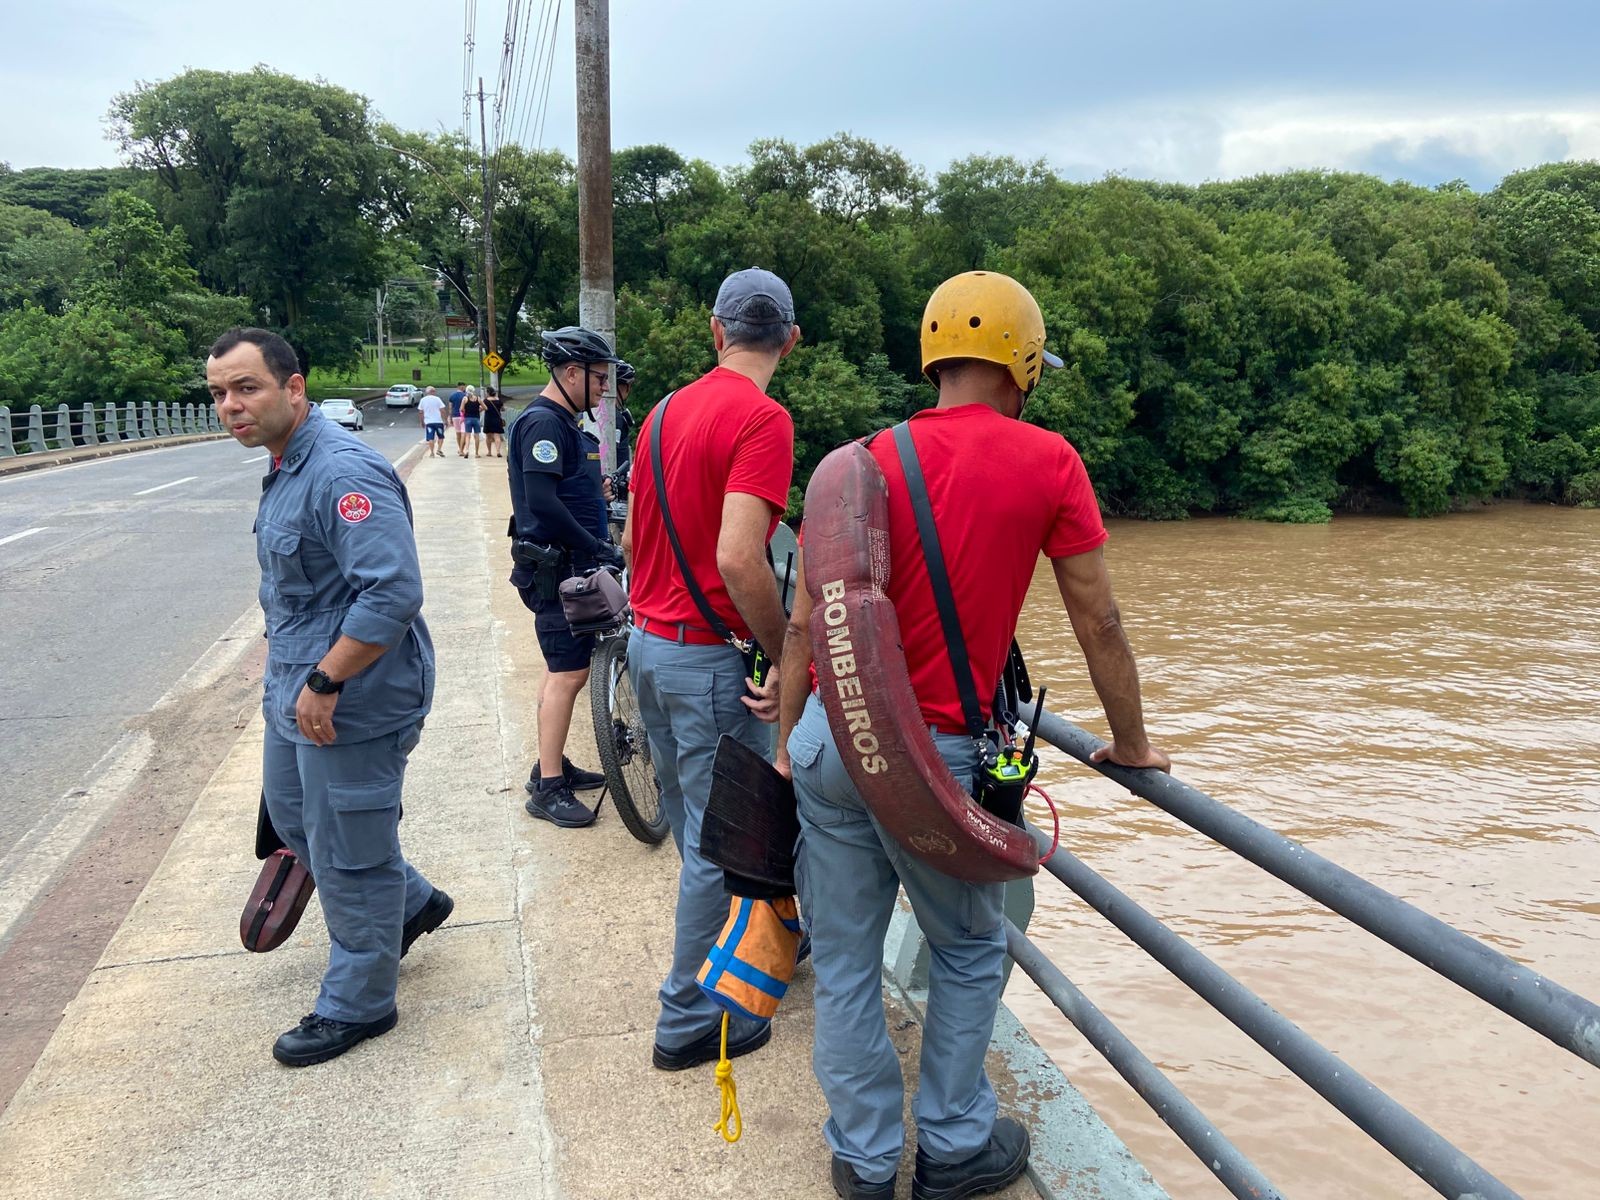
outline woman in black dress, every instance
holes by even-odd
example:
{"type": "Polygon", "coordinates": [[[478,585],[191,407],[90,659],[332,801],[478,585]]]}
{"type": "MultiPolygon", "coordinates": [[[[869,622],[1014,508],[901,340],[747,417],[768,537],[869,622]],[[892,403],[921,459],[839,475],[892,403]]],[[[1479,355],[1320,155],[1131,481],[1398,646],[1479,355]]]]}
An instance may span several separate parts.
{"type": "Polygon", "coordinates": [[[488,387],[483,404],[482,428],[486,438],[488,456],[495,456],[498,446],[499,456],[504,457],[503,437],[505,430],[503,411],[504,402],[494,387],[488,387]]]}

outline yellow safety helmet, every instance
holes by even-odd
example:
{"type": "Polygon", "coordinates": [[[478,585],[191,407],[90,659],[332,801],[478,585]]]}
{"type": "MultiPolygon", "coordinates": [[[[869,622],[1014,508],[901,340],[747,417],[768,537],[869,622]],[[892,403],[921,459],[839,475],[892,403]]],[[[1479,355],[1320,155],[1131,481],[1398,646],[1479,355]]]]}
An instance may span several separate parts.
{"type": "Polygon", "coordinates": [[[949,278],[934,291],[925,308],[921,329],[922,372],[937,386],[935,367],[942,362],[957,359],[975,359],[1005,366],[1019,389],[1027,396],[1039,382],[1043,365],[1061,368],[1061,359],[1044,349],[1045,331],[1041,310],[1029,291],[1009,276],[990,271],[971,271],[949,278]]]}

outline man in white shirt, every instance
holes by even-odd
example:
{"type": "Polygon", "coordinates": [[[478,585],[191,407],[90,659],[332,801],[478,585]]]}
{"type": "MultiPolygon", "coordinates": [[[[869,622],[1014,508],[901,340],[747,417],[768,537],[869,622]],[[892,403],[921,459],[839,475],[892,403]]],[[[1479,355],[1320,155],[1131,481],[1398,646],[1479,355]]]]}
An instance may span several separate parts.
{"type": "Polygon", "coordinates": [[[419,404],[419,416],[425,431],[425,442],[430,456],[443,457],[445,402],[437,396],[434,386],[428,386],[419,404]]]}

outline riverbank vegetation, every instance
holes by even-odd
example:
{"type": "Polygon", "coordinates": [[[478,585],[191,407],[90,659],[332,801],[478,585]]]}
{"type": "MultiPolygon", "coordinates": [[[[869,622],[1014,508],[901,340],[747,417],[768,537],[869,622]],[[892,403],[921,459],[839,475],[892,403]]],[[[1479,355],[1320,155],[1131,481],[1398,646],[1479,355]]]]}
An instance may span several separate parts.
{"type": "MultiPolygon", "coordinates": [[[[1493,496],[1600,505],[1600,163],[1555,163],[1510,175],[1487,194],[1458,183],[1426,188],[1363,176],[1308,171],[1190,187],[1115,178],[1080,184],[1007,156],[966,157],[931,175],[890,148],[844,134],[810,146],[758,140],[742,162],[722,169],[658,145],[619,151],[614,166],[619,348],[640,371],[632,402],[640,410],[709,365],[708,308],[726,272],[757,263],[791,282],[805,342],[777,374],[772,391],[795,413],[800,486],[826,450],[932,402],[918,374],[918,323],[925,296],[950,273],[983,267],[1010,272],[1034,290],[1066,369],[1048,373],[1025,414],[1078,446],[1108,513],[1160,519],[1210,511],[1286,521],[1324,521],[1335,511],[1396,509],[1424,516],[1493,496]]],[[[0,171],[0,403],[175,397],[196,383],[197,357],[211,331],[243,318],[282,328],[323,378],[353,377],[380,306],[392,329],[398,312],[418,353],[444,313],[476,325],[480,295],[477,158],[460,137],[405,132],[383,124],[359,95],[259,69],[241,74],[195,71],[119,96],[111,114],[126,166],[102,171],[0,171]]],[[[506,144],[494,155],[497,341],[525,362],[542,327],[576,320],[576,194],[571,160],[506,144]]],[[[1004,469],[1005,447],[974,447],[1004,469]]]]}

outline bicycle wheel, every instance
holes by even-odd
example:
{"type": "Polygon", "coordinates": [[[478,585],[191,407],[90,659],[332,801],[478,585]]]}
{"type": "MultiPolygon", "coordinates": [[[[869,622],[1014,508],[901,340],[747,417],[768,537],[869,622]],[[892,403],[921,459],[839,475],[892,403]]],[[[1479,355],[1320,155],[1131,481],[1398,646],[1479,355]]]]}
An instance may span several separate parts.
{"type": "Polygon", "coordinates": [[[627,632],[601,639],[592,659],[590,683],[591,706],[601,766],[620,818],[630,833],[645,844],[657,844],[665,838],[669,829],[636,698],[627,672],[627,632]]]}

